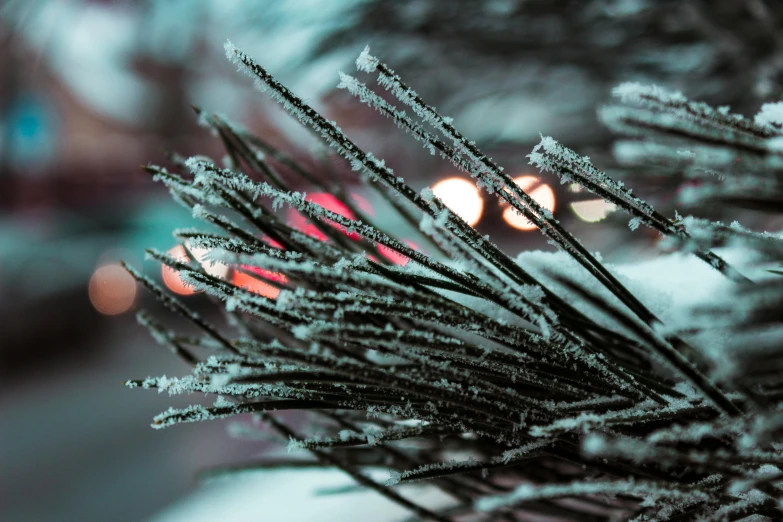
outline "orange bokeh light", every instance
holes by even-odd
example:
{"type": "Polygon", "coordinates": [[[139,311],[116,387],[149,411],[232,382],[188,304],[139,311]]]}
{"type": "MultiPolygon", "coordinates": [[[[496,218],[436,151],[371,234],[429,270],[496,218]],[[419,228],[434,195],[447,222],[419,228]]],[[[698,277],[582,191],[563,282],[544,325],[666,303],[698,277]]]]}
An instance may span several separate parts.
{"type": "Polygon", "coordinates": [[[432,186],[433,193],[453,212],[459,216],[471,226],[475,225],[480,219],[483,213],[484,203],[478,188],[475,184],[465,179],[458,177],[452,177],[440,181],[432,186]]]}
{"type": "MultiPolygon", "coordinates": [[[[527,175],[518,177],[514,179],[515,183],[533,199],[540,205],[553,213],[555,209],[555,196],[554,192],[550,186],[542,182],[538,177],[527,175]]],[[[506,203],[504,203],[503,219],[507,224],[516,229],[525,231],[537,228],[533,223],[519,213],[512,207],[506,203]]]]}
{"type": "Polygon", "coordinates": [[[137,287],[135,279],[119,264],[113,263],[98,267],[91,277],[88,286],[88,293],[91,303],[99,313],[112,316],[121,314],[129,310],[134,304],[137,293],[137,287]]]}
{"type": "MultiPolygon", "coordinates": [[[[180,276],[179,272],[163,264],[161,270],[161,274],[164,284],[173,292],[180,295],[191,295],[197,293],[192,286],[186,285],[180,276]]],[[[178,245],[166,251],[168,255],[177,261],[188,262],[189,258],[183,245],[178,245]]]]}

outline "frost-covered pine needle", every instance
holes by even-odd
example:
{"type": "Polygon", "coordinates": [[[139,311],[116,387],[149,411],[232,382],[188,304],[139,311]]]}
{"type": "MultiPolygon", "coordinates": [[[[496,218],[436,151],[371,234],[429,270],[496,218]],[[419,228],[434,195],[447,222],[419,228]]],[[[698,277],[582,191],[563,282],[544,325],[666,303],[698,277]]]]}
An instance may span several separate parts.
{"type": "MultiPolygon", "coordinates": [[[[644,295],[632,292],[547,211],[514,184],[505,171],[366,48],[355,63],[359,72],[373,74],[397,101],[388,101],[359,79],[341,73],[339,86],[380,112],[427,149],[454,165],[530,219],[563,253],[547,274],[522,265],[452,212],[429,190],[415,191],[381,159],[357,146],[348,135],[277,80],[246,53],[227,42],[226,56],[293,116],[331,147],[418,232],[427,248],[416,248],[360,210],[338,179],[325,180],[306,165],[221,116],[197,109],[199,120],[219,138],[227,153],[221,167],[212,158],[171,156],[173,167],[144,168],[206,227],[176,231],[174,236],[191,248],[209,249],[209,256],[180,260],[150,249],[147,257],[168,267],[225,313],[226,324],[213,324],[136,269],[128,269],[163,305],[195,326],[186,333],[172,330],[144,311],[138,317],[155,339],[193,367],[192,375],[180,378],[161,376],[129,380],[127,386],[169,393],[214,395],[204,403],[165,411],[153,419],[154,428],[250,414],[287,442],[289,451],[308,451],[315,457],[305,465],[338,467],[363,487],[372,489],[410,510],[419,519],[449,521],[471,513],[496,519],[615,520],[730,520],[754,515],[780,519],[783,454],[783,323],[783,278],[753,283],[712,250],[728,244],[755,251],[766,260],[782,260],[781,235],[689,216],[669,218],[580,155],[546,136],[530,154],[531,164],[586,188],[630,214],[632,230],[643,224],[665,236],[664,247],[693,253],[728,277],[732,293],[716,297],[711,306],[689,310],[672,326],[651,312],[644,295]],[[455,504],[442,512],[409,500],[396,485],[431,483],[451,497],[455,504]],[[348,210],[337,213],[291,188],[304,184],[332,194],[348,210]],[[304,411],[302,434],[281,420],[275,411],[304,411]],[[298,212],[314,228],[309,232],[292,227],[280,212],[298,212]],[[376,482],[366,471],[381,466],[390,470],[388,483],[376,482]],[[219,261],[240,279],[217,276],[208,268],[219,261]]],[[[625,84],[614,91],[624,105],[605,109],[601,116],[613,129],[644,139],[618,145],[626,163],[679,161],[720,173],[693,201],[713,199],[779,213],[783,120],[780,104],[766,104],[753,120],[653,87],[625,84]],[[746,193],[728,153],[739,159],[759,190],[746,193]]],[[[286,465],[286,461],[258,461],[215,471],[251,471],[286,465]]],[[[255,428],[239,426],[235,431],[261,439],[255,428]]]]}

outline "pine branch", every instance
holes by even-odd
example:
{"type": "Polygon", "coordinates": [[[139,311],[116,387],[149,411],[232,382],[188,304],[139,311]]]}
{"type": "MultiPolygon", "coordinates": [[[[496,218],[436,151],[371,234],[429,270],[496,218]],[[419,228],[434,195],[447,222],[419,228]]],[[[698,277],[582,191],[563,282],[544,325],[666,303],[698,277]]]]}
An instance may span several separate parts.
{"type": "MultiPolygon", "coordinates": [[[[579,155],[547,137],[529,155],[532,164],[578,184],[632,215],[632,227],[644,224],[666,236],[665,246],[693,253],[737,283],[729,296],[717,296],[709,307],[691,310],[676,325],[665,325],[637,295],[479,148],[366,49],[356,62],[360,71],[377,74],[378,84],[397,100],[389,101],[355,78],[341,73],[339,86],[359,99],[530,220],[565,254],[543,272],[519,263],[453,212],[430,190],[415,191],[382,160],[359,148],[336,124],[323,117],[246,54],[228,42],[226,56],[330,147],[432,245],[432,253],[414,247],[362,211],[336,176],[326,180],[288,154],[221,117],[196,108],[197,116],[227,150],[225,169],[204,157],[169,156],[176,169],[148,166],[143,168],[208,229],[177,230],[174,235],[189,249],[208,249],[209,256],[180,260],[151,249],[147,257],[167,267],[228,315],[230,325],[218,328],[136,269],[127,270],[169,309],[197,327],[198,334],[179,334],[142,311],[137,317],[157,341],[195,368],[183,378],[153,377],[128,381],[129,386],[176,394],[218,394],[214,404],[171,409],[154,418],[154,427],[250,414],[261,418],[294,449],[311,452],[315,461],[290,461],[292,466],[334,466],[346,472],[358,485],[386,496],[419,518],[444,521],[482,513],[508,521],[520,516],[589,520],[616,518],[692,520],[779,515],[782,423],[777,404],[783,396],[780,320],[783,283],[752,284],[713,250],[734,243],[778,262],[782,252],[778,235],[691,217],[670,219],[579,155]],[[389,486],[425,481],[446,493],[456,504],[440,513],[412,502],[389,486]],[[226,264],[232,274],[267,282],[274,293],[262,295],[207,270],[214,261],[226,264]],[[293,179],[335,196],[348,210],[341,214],[291,189],[293,179]],[[302,436],[270,413],[278,409],[317,413],[302,436]],[[309,235],[279,217],[282,206],[305,217],[317,232],[309,235]],[[714,331],[728,339],[723,345],[705,350],[692,336],[714,331]],[[388,486],[370,480],[365,468],[382,465],[392,472],[388,486]],[[397,266],[383,254],[392,252],[406,262],[397,266]]],[[[615,91],[628,106],[608,109],[602,114],[609,126],[647,139],[617,147],[632,166],[645,159],[703,170],[716,183],[693,199],[724,198],[779,212],[772,203],[781,197],[779,178],[783,110],[771,103],[752,120],[655,88],[624,84],[615,91]],[[759,193],[748,193],[728,155],[736,154],[759,193]],[[694,151],[676,149],[686,141],[694,151]]],[[[217,474],[283,467],[288,461],[255,461],[210,471],[217,474]]]]}

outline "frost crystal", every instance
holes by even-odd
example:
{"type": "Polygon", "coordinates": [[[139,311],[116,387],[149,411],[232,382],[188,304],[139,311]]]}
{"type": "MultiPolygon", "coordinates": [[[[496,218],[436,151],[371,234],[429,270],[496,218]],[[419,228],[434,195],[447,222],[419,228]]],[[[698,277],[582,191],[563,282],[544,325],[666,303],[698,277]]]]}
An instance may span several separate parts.
{"type": "Polygon", "coordinates": [[[371,73],[375,71],[377,67],[378,63],[378,59],[370,55],[370,49],[367,45],[362,52],[356,60],[356,65],[357,69],[364,72],[371,73]]]}

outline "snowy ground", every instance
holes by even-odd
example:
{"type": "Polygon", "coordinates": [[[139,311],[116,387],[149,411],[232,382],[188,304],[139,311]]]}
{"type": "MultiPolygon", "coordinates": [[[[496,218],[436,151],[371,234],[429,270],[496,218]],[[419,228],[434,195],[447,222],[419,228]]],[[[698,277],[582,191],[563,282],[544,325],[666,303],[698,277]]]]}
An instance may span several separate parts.
{"type": "MultiPolygon", "coordinates": [[[[210,522],[216,520],[235,522],[307,522],[315,520],[322,522],[346,522],[372,520],[376,522],[397,522],[410,516],[409,512],[376,493],[367,491],[333,494],[325,494],[326,489],[352,485],[352,480],[338,470],[298,470],[294,471],[270,471],[221,480],[206,486],[190,496],[177,502],[153,518],[148,522],[210,522]]],[[[448,499],[437,491],[420,488],[402,489],[410,499],[431,508],[447,505],[448,499]]],[[[381,482],[388,478],[388,471],[379,470],[376,478],[381,482]]]]}

